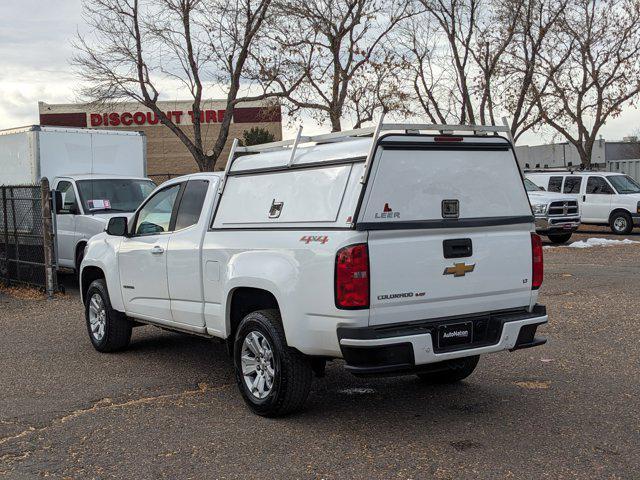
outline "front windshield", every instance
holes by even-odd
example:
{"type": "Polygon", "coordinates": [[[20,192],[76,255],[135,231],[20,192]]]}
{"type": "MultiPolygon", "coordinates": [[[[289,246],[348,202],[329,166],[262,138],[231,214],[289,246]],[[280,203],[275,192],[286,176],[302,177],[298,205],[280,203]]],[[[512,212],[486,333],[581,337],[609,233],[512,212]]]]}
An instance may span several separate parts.
{"type": "Polygon", "coordinates": [[[152,192],[156,185],[151,180],[119,179],[97,179],[95,180],[81,180],[77,182],[79,193],[86,213],[109,212],[131,212],[135,211],[145,198],[152,192]]]}
{"type": "Polygon", "coordinates": [[[640,193],[640,185],[634,180],[630,177],[626,175],[612,175],[607,177],[607,178],[614,187],[616,191],[620,194],[629,194],[640,193]]]}
{"type": "Polygon", "coordinates": [[[543,189],[530,180],[526,178],[525,177],[524,182],[525,188],[527,192],[534,191],[538,191],[543,190],[543,189]]]}

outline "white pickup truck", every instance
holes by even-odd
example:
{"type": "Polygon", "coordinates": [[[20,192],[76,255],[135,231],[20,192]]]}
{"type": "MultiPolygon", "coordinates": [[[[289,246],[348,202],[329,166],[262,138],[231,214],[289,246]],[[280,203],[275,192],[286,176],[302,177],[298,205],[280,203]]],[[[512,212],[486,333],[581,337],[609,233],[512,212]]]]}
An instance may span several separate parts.
{"type": "Polygon", "coordinates": [[[541,239],[534,231],[534,219],[510,142],[497,134],[503,127],[457,127],[381,124],[374,128],[322,135],[251,147],[233,147],[225,172],[194,174],[170,180],[154,191],[132,217],[112,217],[106,232],[90,239],[80,275],[88,334],[96,350],[107,352],[126,348],[134,325],[146,324],[202,336],[225,338],[233,358],[238,386],[247,405],[257,414],[275,417],[301,408],[308,394],[313,374],[322,375],[326,360],[343,358],[349,371],[357,375],[416,374],[426,382],[454,382],[471,375],[481,354],[539,346],[546,340],[535,335],[538,326],[547,322],[546,309],[536,302],[543,275],[541,239]],[[461,135],[462,128],[475,134],[461,135]]]}
{"type": "Polygon", "coordinates": [[[577,198],[573,195],[550,192],[548,192],[527,178],[525,178],[524,183],[535,218],[536,232],[541,235],[547,236],[550,241],[555,244],[559,244],[566,243],[580,226],[581,220],[578,202],[577,198]]]}

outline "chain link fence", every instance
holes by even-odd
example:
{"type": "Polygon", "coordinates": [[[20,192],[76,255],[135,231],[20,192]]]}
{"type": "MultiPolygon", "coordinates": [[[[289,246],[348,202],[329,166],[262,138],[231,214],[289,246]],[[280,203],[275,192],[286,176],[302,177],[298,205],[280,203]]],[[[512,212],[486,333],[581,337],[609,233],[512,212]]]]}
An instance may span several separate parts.
{"type": "Polygon", "coordinates": [[[41,185],[0,186],[0,282],[7,284],[23,284],[45,289],[50,296],[57,290],[54,238],[49,183],[44,178],[41,185]]]}

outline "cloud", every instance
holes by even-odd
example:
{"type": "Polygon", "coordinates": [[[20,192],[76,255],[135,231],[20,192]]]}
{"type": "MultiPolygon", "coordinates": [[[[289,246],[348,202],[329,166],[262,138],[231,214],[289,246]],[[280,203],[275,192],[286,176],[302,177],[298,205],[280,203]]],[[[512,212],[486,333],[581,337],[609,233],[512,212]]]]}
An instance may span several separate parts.
{"type": "MultiPolygon", "coordinates": [[[[76,101],[76,91],[80,83],[68,62],[73,53],[71,41],[78,30],[82,31],[85,27],[82,19],[81,0],[22,0],[18,1],[0,0],[0,57],[2,64],[0,71],[0,129],[38,123],[38,100],[50,103],[71,103],[76,101]]],[[[605,139],[615,140],[640,131],[640,111],[628,106],[621,116],[610,120],[601,132],[605,139]]],[[[306,133],[316,133],[328,131],[328,125],[320,126],[308,114],[293,122],[285,120],[285,137],[295,135],[298,121],[303,121],[306,133]]],[[[550,130],[543,134],[524,134],[519,143],[533,145],[563,139],[555,138],[550,130]]],[[[178,86],[165,82],[163,99],[187,98],[178,86]]]]}

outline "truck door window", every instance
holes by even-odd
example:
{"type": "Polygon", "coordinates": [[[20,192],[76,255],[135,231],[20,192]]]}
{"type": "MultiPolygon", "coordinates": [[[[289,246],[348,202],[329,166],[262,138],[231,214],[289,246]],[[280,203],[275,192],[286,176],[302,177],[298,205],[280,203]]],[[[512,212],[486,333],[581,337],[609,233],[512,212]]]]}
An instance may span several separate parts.
{"type": "Polygon", "coordinates": [[[567,176],[565,179],[563,193],[576,194],[580,193],[580,189],[582,177],[576,176],[567,176]]]}
{"type": "Polygon", "coordinates": [[[550,177],[548,187],[547,191],[551,192],[560,192],[563,178],[562,176],[552,176],[554,177],[550,177]]]}
{"type": "Polygon", "coordinates": [[[596,176],[592,176],[588,178],[586,189],[586,194],[613,194],[613,191],[604,178],[596,176]]]}
{"type": "Polygon", "coordinates": [[[60,191],[62,198],[62,208],[59,214],[78,214],[79,210],[74,188],[72,183],[67,181],[62,181],[58,183],[57,190],[60,191]]]}
{"type": "Polygon", "coordinates": [[[192,180],[188,181],[179,204],[176,221],[175,230],[183,229],[193,225],[198,222],[207,192],[209,183],[207,180],[192,180]]]}
{"type": "Polygon", "coordinates": [[[162,190],[153,195],[137,214],[137,218],[135,230],[135,235],[151,235],[170,231],[170,226],[172,214],[175,202],[182,184],[176,184],[162,190]]]}

